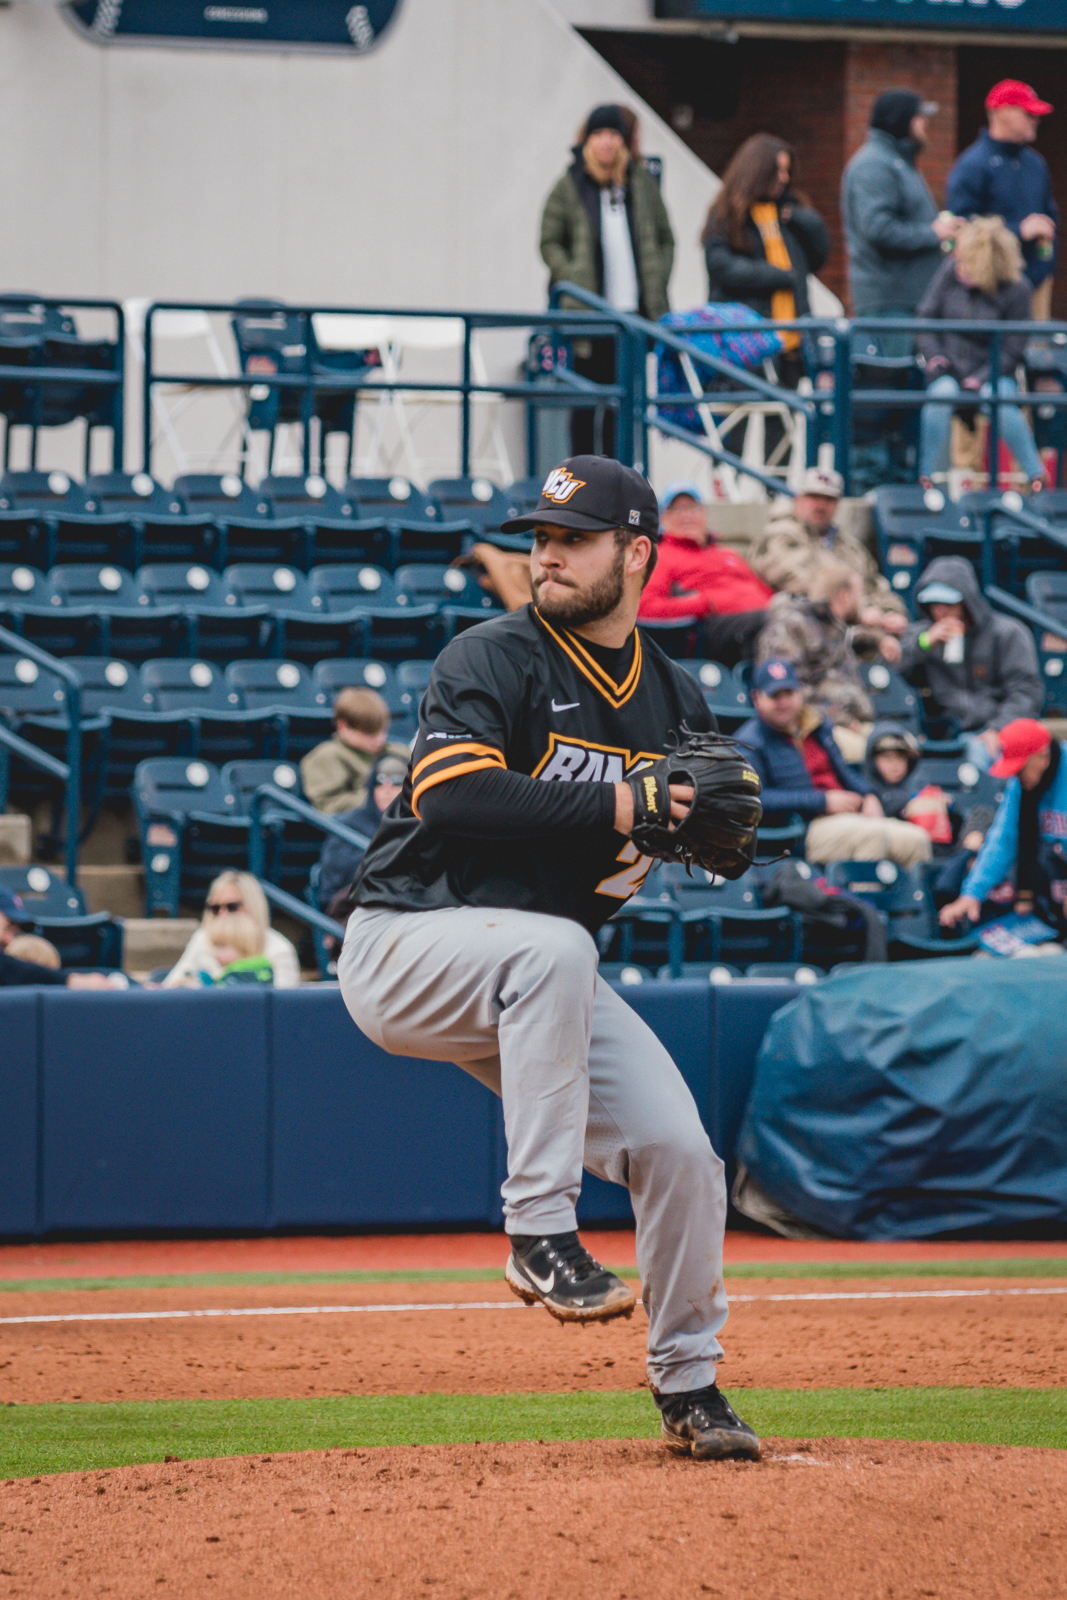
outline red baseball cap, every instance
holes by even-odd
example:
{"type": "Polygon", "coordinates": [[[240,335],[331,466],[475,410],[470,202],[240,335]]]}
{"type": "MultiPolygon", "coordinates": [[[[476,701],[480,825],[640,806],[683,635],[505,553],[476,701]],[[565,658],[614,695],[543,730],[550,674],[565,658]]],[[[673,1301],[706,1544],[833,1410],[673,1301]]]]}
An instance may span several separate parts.
{"type": "Polygon", "coordinates": [[[1018,80],[1007,79],[999,82],[990,89],[985,101],[986,110],[991,110],[1005,107],[1016,106],[1033,115],[1039,117],[1051,113],[1054,109],[1052,105],[1040,99],[1032,87],[1018,80]]]}
{"type": "Polygon", "coordinates": [[[1051,738],[1048,728],[1035,719],[1021,718],[1008,723],[1000,731],[1001,755],[990,768],[990,774],[995,777],[1011,777],[1017,775],[1030,758],[1050,746],[1051,738]]]}

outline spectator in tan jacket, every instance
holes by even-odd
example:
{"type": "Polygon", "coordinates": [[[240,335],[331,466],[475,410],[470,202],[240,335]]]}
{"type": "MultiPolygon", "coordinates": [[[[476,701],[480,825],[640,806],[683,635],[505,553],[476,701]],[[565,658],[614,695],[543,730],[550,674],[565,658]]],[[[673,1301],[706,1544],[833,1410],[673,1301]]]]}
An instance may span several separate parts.
{"type": "Polygon", "coordinates": [[[407,762],[409,752],[403,744],[387,742],[390,714],[384,699],[374,690],[362,686],[341,689],[334,702],[335,736],[311,750],[301,761],[300,770],[304,791],[310,805],[329,816],[364,805],[367,797],[369,777],[377,759],[385,750],[407,762]]]}
{"type": "Polygon", "coordinates": [[[860,539],[835,524],[844,485],[840,473],[815,466],[808,469],[793,501],[783,500],[772,507],[764,531],[749,553],[750,566],[773,588],[810,596],[815,575],[827,562],[842,563],[857,572],[863,581],[862,622],[895,634],[902,633],[907,621],[907,609],[880,572],[873,556],[860,539]]]}

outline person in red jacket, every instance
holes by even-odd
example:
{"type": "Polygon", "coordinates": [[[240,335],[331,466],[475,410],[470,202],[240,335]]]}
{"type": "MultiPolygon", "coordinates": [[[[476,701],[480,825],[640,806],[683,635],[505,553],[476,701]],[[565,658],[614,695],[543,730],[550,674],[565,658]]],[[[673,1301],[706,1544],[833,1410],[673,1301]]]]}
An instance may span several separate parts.
{"type": "Polygon", "coordinates": [[[661,539],[656,567],[642,595],[638,621],[701,617],[704,656],[730,666],[753,655],[756,640],[766,621],[765,608],[774,592],[735,551],[719,545],[707,527],[705,502],[696,484],[678,481],[668,486],[660,498],[661,539]]]}

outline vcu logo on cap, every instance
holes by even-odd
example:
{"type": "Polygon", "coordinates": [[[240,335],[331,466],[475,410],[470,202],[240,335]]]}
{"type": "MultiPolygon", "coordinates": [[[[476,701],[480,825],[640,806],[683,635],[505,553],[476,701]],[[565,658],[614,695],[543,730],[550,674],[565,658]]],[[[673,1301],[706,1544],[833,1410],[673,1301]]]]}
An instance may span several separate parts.
{"type": "Polygon", "coordinates": [[[576,479],[566,468],[559,467],[553,470],[545,481],[541,492],[543,497],[559,504],[566,503],[580,487],[585,486],[585,480],[576,479]]]}

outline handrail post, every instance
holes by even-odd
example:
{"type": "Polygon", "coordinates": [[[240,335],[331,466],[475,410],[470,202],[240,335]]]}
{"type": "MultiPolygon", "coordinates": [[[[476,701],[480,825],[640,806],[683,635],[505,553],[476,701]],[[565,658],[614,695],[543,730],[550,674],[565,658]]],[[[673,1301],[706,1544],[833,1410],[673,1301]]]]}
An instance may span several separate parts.
{"type": "Polygon", "coordinates": [[[851,492],[851,439],[852,340],[850,324],[847,319],[841,318],[835,322],[833,439],[835,469],[843,477],[845,496],[851,492]]]}
{"type": "Polygon", "coordinates": [[[999,416],[1000,397],[999,392],[1000,361],[999,340],[998,334],[994,330],[991,334],[989,347],[990,359],[991,399],[989,442],[990,468],[990,486],[993,491],[999,488],[999,439],[1000,435],[999,416]]]}
{"type": "Polygon", "coordinates": [[[142,388],[142,471],[151,476],[151,400],[153,384],[152,340],[153,334],[152,323],[154,306],[150,304],[146,309],[142,339],[143,355],[142,388]]]}
{"type": "Polygon", "coordinates": [[[249,805],[250,828],[249,833],[249,870],[252,875],[261,880],[265,877],[265,850],[263,838],[262,809],[265,797],[258,790],[251,798],[249,805]]]}
{"type": "Polygon", "coordinates": [[[124,440],[125,426],[124,385],[126,351],[125,340],[125,319],[121,303],[117,310],[115,369],[119,382],[115,390],[112,408],[112,442],[111,471],[125,470],[124,440]]]}
{"type": "Polygon", "coordinates": [[[81,812],[81,757],[81,717],[80,686],[76,683],[65,683],[65,694],[68,725],[66,742],[68,773],[66,784],[66,827],[65,848],[67,883],[72,888],[77,887],[79,839],[81,812]]]}
{"type": "Polygon", "coordinates": [[[465,316],[463,319],[464,335],[462,375],[461,425],[461,476],[466,477],[470,475],[471,444],[471,352],[472,330],[469,317],[465,316]]]}
{"type": "Polygon", "coordinates": [[[615,384],[623,389],[623,395],[612,400],[616,424],[615,454],[619,460],[629,466],[634,466],[633,390],[634,386],[633,370],[635,340],[631,338],[629,330],[617,324],[613,331],[616,352],[615,369],[615,384]]]}
{"type": "MultiPolygon", "coordinates": [[[[60,678],[63,683],[67,717],[67,770],[64,778],[66,830],[65,848],[67,880],[71,887],[76,887],[81,803],[81,680],[77,672],[66,663],[0,625],[0,645],[25,656],[60,678]]],[[[50,766],[49,771],[61,770],[50,766]]]]}
{"type": "MultiPolygon", "coordinates": [[[[311,474],[311,425],[314,412],[315,393],[313,383],[312,343],[313,335],[312,313],[305,311],[301,313],[303,322],[305,385],[302,403],[303,441],[303,470],[305,479],[311,474]]],[[[323,458],[320,465],[325,470],[325,441],[321,440],[321,453],[323,458]]]]}

